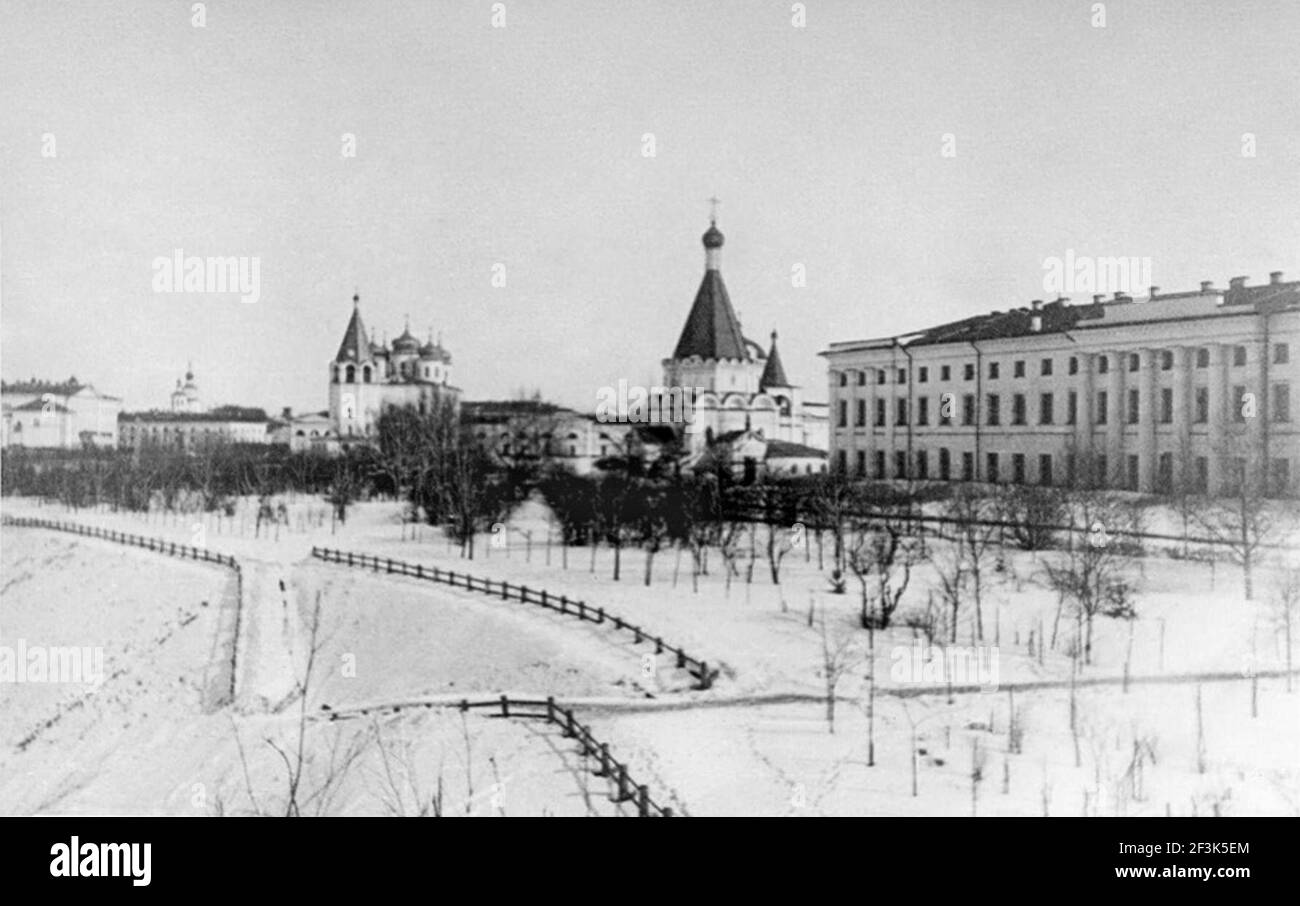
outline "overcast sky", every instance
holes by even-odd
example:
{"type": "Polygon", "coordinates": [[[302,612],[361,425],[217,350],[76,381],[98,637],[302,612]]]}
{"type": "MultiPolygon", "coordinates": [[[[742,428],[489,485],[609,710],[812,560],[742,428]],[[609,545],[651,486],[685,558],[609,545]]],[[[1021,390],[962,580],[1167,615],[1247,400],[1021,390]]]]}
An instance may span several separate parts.
{"type": "Polygon", "coordinates": [[[77,376],[139,408],[162,405],[191,358],[206,402],[317,409],[327,405],[326,376],[358,290],[367,327],[393,339],[409,312],[413,332],[441,331],[468,399],[513,396],[522,388],[590,411],[600,385],[658,382],[700,280],[709,196],[722,198],[723,273],[747,334],[761,342],[777,327],[787,372],[815,398],[825,398],[825,368],[816,354],[832,341],[887,335],[1043,297],[1043,259],[1064,254],[1151,257],[1153,281],[1168,291],[1281,269],[1300,276],[1300,5],[1291,0],[1109,2],[1099,29],[1092,3],[995,0],[806,2],[806,28],[794,27],[791,2],[593,2],[505,0],[505,28],[493,27],[493,2],[332,2],[211,0],[201,29],[188,2],[0,2],[0,369],[6,379],[77,376]],[[182,248],[186,254],[259,257],[260,299],[245,305],[235,295],[154,293],[153,260],[182,248]],[[342,156],[344,133],[356,136],[356,157],[342,156]],[[1255,157],[1242,156],[1244,133],[1255,135],[1255,157]],[[805,266],[807,286],[792,286],[794,265],[805,266]],[[954,136],[956,157],[942,156],[944,134],[954,136]]]}

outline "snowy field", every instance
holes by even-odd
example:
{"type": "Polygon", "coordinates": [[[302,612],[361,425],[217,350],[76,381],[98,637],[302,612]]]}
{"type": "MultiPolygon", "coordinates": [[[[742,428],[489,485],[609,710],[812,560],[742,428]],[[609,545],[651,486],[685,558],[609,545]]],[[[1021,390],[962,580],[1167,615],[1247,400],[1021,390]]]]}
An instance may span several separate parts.
{"type": "MultiPolygon", "coordinates": [[[[857,624],[858,588],[851,574],[844,594],[830,593],[828,536],[821,559],[814,539],[785,557],[779,586],[772,584],[761,548],[749,583],[747,538],[739,577],[726,586],[719,557],[693,582],[689,555],[660,551],[646,586],[644,552],[623,550],[621,582],[612,581],[613,551],[548,545],[545,510],[529,504],[508,527],[480,539],[469,562],[435,528],[403,524],[396,504],[356,504],[345,525],[334,524],[319,500],[290,501],[290,525],[257,532],[247,504],[236,517],[78,512],[6,498],[5,514],[77,521],[210,548],[239,557],[245,575],[235,702],[215,709],[212,689],[225,661],[218,610],[232,583],[229,571],[45,530],[4,528],[0,637],[104,647],[106,680],[95,688],[31,684],[0,687],[0,814],[227,814],[284,810],[286,766],[276,747],[295,758],[298,729],[305,725],[303,787],[317,791],[304,813],[426,814],[442,778],[443,814],[611,814],[602,781],[581,768],[576,746],[548,725],[435,708],[331,722],[326,715],[359,707],[490,698],[502,693],[570,702],[659,802],[696,815],[949,815],[1300,814],[1300,697],[1278,676],[1250,677],[1284,667],[1284,651],[1265,594],[1246,602],[1238,569],[1154,556],[1133,561],[1138,618],[1130,624],[1098,617],[1093,660],[1077,677],[1071,730],[1072,619],[1061,618],[1056,647],[1030,651],[1031,638],[1051,637],[1058,602],[1041,580],[1041,555],[1009,551],[984,596],[984,653],[996,647],[996,681],[981,693],[959,679],[951,696],[926,653],[913,656],[917,633],[901,624],[874,635],[874,656],[857,624]],[[698,691],[668,657],[609,628],[472,592],[313,561],[312,545],[390,557],[566,594],[640,624],[721,670],[713,688],[698,691]],[[824,644],[845,644],[832,734],[827,719],[824,644]],[[309,720],[300,722],[298,687],[307,676],[309,720]],[[318,644],[307,675],[313,624],[318,644]]],[[[936,577],[926,563],[917,568],[899,614],[924,605],[936,577]]],[[[957,645],[975,645],[971,624],[962,622],[957,645]]]]}

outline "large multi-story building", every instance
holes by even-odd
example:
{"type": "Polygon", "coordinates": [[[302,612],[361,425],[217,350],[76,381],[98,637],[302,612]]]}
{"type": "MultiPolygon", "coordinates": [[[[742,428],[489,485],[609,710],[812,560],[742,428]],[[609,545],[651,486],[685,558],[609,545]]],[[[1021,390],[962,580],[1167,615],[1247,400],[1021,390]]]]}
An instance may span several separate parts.
{"type": "Polygon", "coordinates": [[[81,383],[74,377],[63,383],[35,380],[0,384],[0,403],[3,413],[2,446],[73,449],[88,446],[116,447],[118,436],[118,418],[122,403],[121,399],[100,393],[91,385],[81,383]]]}
{"type": "Polygon", "coordinates": [[[451,384],[452,359],[448,351],[430,337],[423,345],[410,332],[408,323],[403,333],[390,345],[371,342],[362,321],[358,296],[354,295],[352,315],[335,358],[329,365],[329,411],[334,431],[341,442],[361,441],[374,436],[376,420],[385,407],[411,405],[422,411],[439,400],[458,402],[460,391],[451,384]]]}
{"type": "Polygon", "coordinates": [[[206,410],[201,407],[198,385],[191,365],[187,370],[183,384],[179,379],[170,399],[170,409],[120,413],[118,431],[120,447],[127,449],[151,447],[190,451],[213,445],[243,443],[269,443],[272,439],[268,430],[270,421],[265,411],[259,408],[225,405],[206,410]]]}
{"type": "Polygon", "coordinates": [[[663,361],[664,383],[669,394],[678,391],[691,394],[694,406],[685,425],[686,447],[698,455],[719,436],[738,431],[753,431],[768,439],[826,450],[826,411],[824,405],[805,402],[801,389],[789,380],[778,350],[776,330],[771,332],[771,344],[767,350],[744,335],[721,274],[720,263],[724,237],[713,221],[702,237],[705,253],[705,272],[672,356],[663,361]]]}
{"type": "Polygon", "coordinates": [[[1243,473],[1273,495],[1295,494],[1300,463],[1300,440],[1291,403],[1292,388],[1300,384],[1300,282],[1285,282],[1277,271],[1266,285],[1247,286],[1245,277],[1233,278],[1225,291],[1205,281],[1197,291],[1166,294],[1151,286],[1149,298],[1136,300],[1122,294],[1074,306],[1066,299],[977,316],[910,334],[865,341],[832,343],[827,350],[831,412],[831,467],[865,478],[1076,484],[1158,493],[1180,489],[1218,494],[1230,491],[1243,473]]]}

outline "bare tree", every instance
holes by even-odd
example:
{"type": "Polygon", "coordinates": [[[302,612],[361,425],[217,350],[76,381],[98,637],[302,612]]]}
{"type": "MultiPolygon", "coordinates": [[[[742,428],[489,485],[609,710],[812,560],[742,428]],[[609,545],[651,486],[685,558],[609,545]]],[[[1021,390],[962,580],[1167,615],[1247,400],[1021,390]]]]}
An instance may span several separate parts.
{"type": "Polygon", "coordinates": [[[1077,618],[1084,624],[1083,657],[1085,664],[1091,663],[1094,619],[1097,615],[1130,618],[1135,615],[1134,604],[1135,585],[1127,577],[1127,559],[1118,548],[1111,533],[1124,530],[1130,516],[1126,508],[1099,492],[1082,491],[1075,494],[1075,509],[1087,528],[1087,539],[1045,557],[1042,568],[1048,586],[1058,593],[1062,602],[1070,602],[1074,607],[1077,618]]]}
{"type": "Polygon", "coordinates": [[[846,673],[850,672],[857,659],[853,634],[841,627],[834,631],[828,628],[824,607],[819,612],[819,628],[820,632],[822,677],[826,687],[826,717],[829,733],[835,734],[835,712],[838,685],[846,673]]]}
{"type": "Polygon", "coordinates": [[[1280,573],[1275,581],[1273,600],[1273,611],[1277,626],[1283,635],[1283,639],[1286,675],[1286,689],[1288,693],[1293,692],[1293,630],[1300,612],[1300,567],[1286,566],[1280,573]]]}
{"type": "Polygon", "coordinates": [[[1262,551],[1284,527],[1281,514],[1272,507],[1262,491],[1259,476],[1261,468],[1257,454],[1243,435],[1231,435],[1224,446],[1224,458],[1229,465],[1228,495],[1219,500],[1210,501],[1194,513],[1195,522],[1230,553],[1232,560],[1242,568],[1245,598],[1254,598],[1254,569],[1262,551]]]}

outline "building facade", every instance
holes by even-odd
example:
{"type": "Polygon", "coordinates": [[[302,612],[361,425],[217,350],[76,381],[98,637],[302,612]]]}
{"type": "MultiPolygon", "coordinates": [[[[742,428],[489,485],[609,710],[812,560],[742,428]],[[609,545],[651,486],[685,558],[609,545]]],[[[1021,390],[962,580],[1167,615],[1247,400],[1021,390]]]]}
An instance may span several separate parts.
{"type": "Polygon", "coordinates": [[[1228,493],[1243,475],[1273,496],[1296,494],[1300,444],[1290,395],[1300,380],[1300,282],[1284,282],[1276,271],[1267,284],[1248,286],[1244,277],[1233,278],[1225,291],[1206,282],[1193,292],[1163,294],[1153,286],[1148,298],[1136,300],[1122,294],[1076,306],[1065,299],[969,318],[908,335],[832,344],[827,350],[831,419],[831,468],[862,478],[1089,485],[1150,493],[1228,493]]]}
{"type": "Polygon", "coordinates": [[[81,383],[74,377],[63,383],[34,380],[0,384],[0,404],[3,414],[3,429],[0,433],[0,445],[34,448],[53,448],[76,449],[88,446],[114,447],[118,442],[118,418],[122,405],[121,399],[100,393],[91,385],[81,383]]]}
{"type": "Polygon", "coordinates": [[[204,447],[222,444],[264,444],[272,442],[269,430],[270,420],[263,409],[234,406],[220,406],[206,412],[153,411],[122,413],[119,426],[120,446],[129,449],[156,447],[191,452],[204,447]]]}
{"type": "Polygon", "coordinates": [[[365,329],[359,309],[359,296],[353,296],[353,311],[335,359],[329,365],[329,412],[334,432],[341,443],[374,439],[376,420],[386,406],[413,406],[422,411],[441,400],[459,401],[460,390],[451,384],[452,363],[451,354],[431,337],[422,345],[410,332],[408,323],[403,333],[390,345],[372,342],[365,329]]]}
{"type": "MultiPolygon", "coordinates": [[[[827,442],[825,408],[804,403],[802,389],[789,380],[779,353],[776,330],[772,330],[767,350],[744,335],[721,274],[720,263],[724,237],[713,221],[701,239],[705,249],[705,272],[673,354],[662,361],[665,389],[670,393],[676,390],[692,394],[692,412],[684,427],[686,446],[693,454],[701,454],[716,437],[736,431],[760,432],[767,439],[795,443],[824,451],[827,442]]],[[[671,406],[661,406],[661,411],[671,411],[671,406]]]]}

